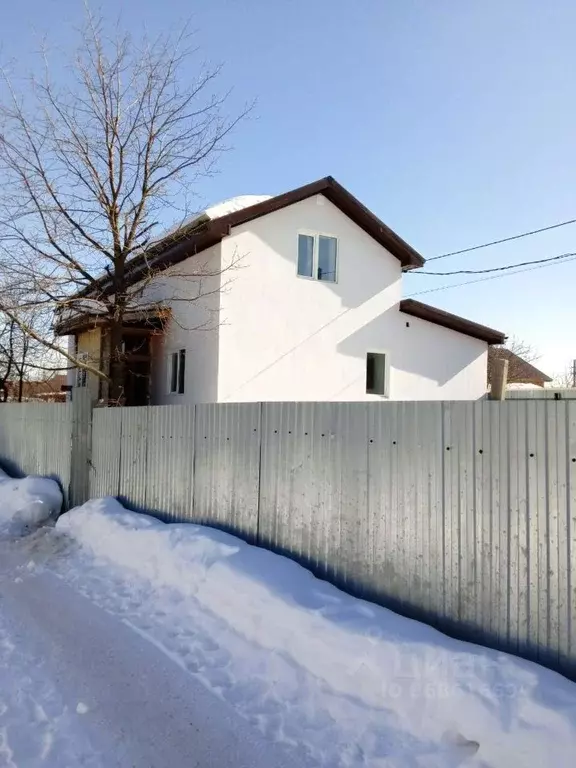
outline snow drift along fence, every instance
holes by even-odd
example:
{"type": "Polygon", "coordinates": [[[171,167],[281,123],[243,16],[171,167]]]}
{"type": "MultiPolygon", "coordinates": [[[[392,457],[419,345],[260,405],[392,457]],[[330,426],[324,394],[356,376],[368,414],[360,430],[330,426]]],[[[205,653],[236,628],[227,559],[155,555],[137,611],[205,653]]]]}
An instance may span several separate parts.
{"type": "MultiPolygon", "coordinates": [[[[523,400],[446,403],[250,403],[93,410],[77,392],[61,450],[56,448],[45,418],[9,422],[0,410],[0,453],[15,458],[23,470],[57,474],[70,485],[72,500],[107,494],[120,497],[128,506],[172,520],[216,525],[296,559],[352,593],[369,598],[463,638],[524,655],[576,678],[576,400],[523,400]],[[72,446],[68,480],[65,442],[72,446]],[[5,438],[12,430],[29,433],[18,438],[5,438]]],[[[66,405],[36,407],[66,409],[66,405]]]]}

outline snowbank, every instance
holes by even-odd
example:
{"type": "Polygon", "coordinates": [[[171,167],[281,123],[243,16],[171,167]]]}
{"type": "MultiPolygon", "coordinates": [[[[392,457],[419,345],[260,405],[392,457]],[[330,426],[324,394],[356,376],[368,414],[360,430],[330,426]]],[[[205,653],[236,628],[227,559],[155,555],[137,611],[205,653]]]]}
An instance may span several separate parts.
{"type": "MultiPolygon", "coordinates": [[[[328,696],[324,720],[350,734],[348,748],[338,765],[397,766],[539,766],[572,767],[576,750],[576,686],[561,676],[524,660],[448,638],[424,624],[408,620],[373,604],[350,597],[288,559],[247,544],[237,538],[203,526],[167,524],[125,510],[116,500],[108,498],[92,501],[60,517],[56,531],[70,535],[101,562],[121,569],[132,583],[136,577],[150,584],[153,589],[191,599],[256,649],[260,656],[271,653],[301,676],[313,676],[328,696]],[[357,713],[355,722],[350,722],[350,711],[357,713]]],[[[267,668],[268,686],[280,691],[287,708],[318,709],[317,701],[301,701],[302,694],[289,689],[267,668]]],[[[314,735],[303,731],[295,738],[313,743],[314,735]]]]}
{"type": "Polygon", "coordinates": [[[32,476],[19,479],[11,478],[0,469],[0,536],[19,536],[25,534],[52,517],[56,517],[62,507],[62,495],[57,483],[50,479],[32,476]]]}

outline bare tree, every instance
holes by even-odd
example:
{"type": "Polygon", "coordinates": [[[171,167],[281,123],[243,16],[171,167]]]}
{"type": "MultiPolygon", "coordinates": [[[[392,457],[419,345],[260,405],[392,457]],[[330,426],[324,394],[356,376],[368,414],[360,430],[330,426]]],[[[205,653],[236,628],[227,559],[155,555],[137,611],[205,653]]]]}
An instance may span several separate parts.
{"type": "Polygon", "coordinates": [[[556,374],[553,378],[553,385],[555,388],[564,389],[575,388],[576,381],[574,363],[568,364],[562,372],[556,374]]]}
{"type": "MultiPolygon", "coordinates": [[[[62,373],[62,360],[52,353],[47,351],[44,344],[36,340],[28,333],[24,331],[19,323],[0,312],[0,401],[5,402],[10,399],[22,402],[25,383],[62,373]]],[[[41,335],[45,333],[45,319],[40,314],[28,312],[25,322],[29,328],[34,330],[36,334],[41,335]]]]}
{"type": "Polygon", "coordinates": [[[76,365],[110,380],[110,399],[122,400],[124,373],[122,338],[125,315],[138,305],[137,292],[129,290],[135,268],[144,284],[154,275],[148,261],[153,231],[167,210],[176,211],[182,223],[189,212],[191,195],[200,179],[212,173],[230,132],[248,109],[231,119],[224,114],[225,97],[213,92],[221,68],[200,66],[192,76],[189,69],[195,54],[188,29],[149,40],[118,32],[112,37],[106,36],[102,21],[88,15],[78,49],[62,82],[55,83],[45,58],[42,78],[33,77],[23,96],[6,70],[2,73],[10,99],[0,107],[0,167],[5,176],[0,204],[0,238],[5,271],[19,288],[19,300],[10,304],[0,295],[0,309],[28,335],[76,365]],[[64,350],[53,336],[37,333],[26,321],[25,312],[32,307],[54,310],[90,312],[107,326],[110,350],[109,372],[64,350]]]}
{"type": "Polygon", "coordinates": [[[537,361],[541,355],[534,346],[514,335],[506,344],[506,348],[519,357],[529,363],[537,361]]]}

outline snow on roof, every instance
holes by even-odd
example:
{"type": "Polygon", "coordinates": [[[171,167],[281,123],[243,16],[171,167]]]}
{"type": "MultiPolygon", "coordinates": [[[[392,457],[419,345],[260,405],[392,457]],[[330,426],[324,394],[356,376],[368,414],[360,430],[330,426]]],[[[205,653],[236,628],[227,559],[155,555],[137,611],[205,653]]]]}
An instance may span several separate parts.
{"type": "Polygon", "coordinates": [[[271,199],[271,195],[240,195],[217,203],[190,217],[174,225],[156,237],[149,241],[147,245],[148,248],[162,241],[168,237],[183,230],[205,222],[207,219],[213,221],[226,215],[265,201],[271,199]]]}
{"type": "Polygon", "coordinates": [[[240,195],[223,201],[207,208],[202,214],[213,220],[229,214],[271,199],[271,195],[240,195]]]}

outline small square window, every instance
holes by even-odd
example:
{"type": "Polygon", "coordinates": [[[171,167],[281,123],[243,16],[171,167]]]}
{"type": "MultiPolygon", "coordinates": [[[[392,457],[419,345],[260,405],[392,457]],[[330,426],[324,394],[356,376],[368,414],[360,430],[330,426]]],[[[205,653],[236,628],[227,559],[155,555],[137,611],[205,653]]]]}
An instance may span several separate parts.
{"type": "Polygon", "coordinates": [[[366,364],[366,393],[376,395],[387,396],[388,392],[388,382],[387,355],[382,353],[367,353],[366,364]]]}
{"type": "Polygon", "coordinates": [[[325,235],[298,234],[298,259],[297,274],[302,277],[306,277],[328,282],[337,282],[337,274],[338,244],[337,238],[325,235]]]}
{"type": "Polygon", "coordinates": [[[177,352],[171,353],[169,357],[169,390],[170,394],[183,394],[185,390],[185,364],[186,350],[182,349],[177,352]]]}

